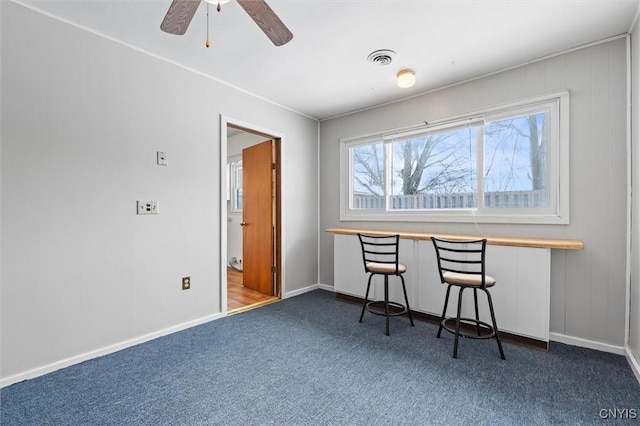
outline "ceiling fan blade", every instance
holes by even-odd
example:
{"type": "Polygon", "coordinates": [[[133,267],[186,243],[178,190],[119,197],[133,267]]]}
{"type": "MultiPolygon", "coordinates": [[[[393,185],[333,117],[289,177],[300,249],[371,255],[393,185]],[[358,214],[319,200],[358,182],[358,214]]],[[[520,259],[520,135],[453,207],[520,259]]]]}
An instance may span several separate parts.
{"type": "Polygon", "coordinates": [[[240,5],[249,15],[263,31],[272,42],[277,46],[283,45],[290,41],[293,37],[292,33],[289,30],[270,7],[264,0],[236,0],[240,5]]]}
{"type": "Polygon", "coordinates": [[[201,0],[173,0],[160,26],[161,29],[166,32],[177,35],[183,35],[186,31],[197,9],[201,2],[201,0]]]}

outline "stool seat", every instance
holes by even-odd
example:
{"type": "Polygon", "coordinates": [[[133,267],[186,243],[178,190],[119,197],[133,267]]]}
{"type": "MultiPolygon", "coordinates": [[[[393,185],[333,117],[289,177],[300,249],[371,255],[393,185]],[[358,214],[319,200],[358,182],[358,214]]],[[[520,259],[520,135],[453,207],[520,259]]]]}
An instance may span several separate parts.
{"type": "Polygon", "coordinates": [[[374,262],[369,262],[366,264],[366,268],[368,271],[380,274],[391,274],[395,275],[400,274],[406,272],[406,266],[399,263],[397,266],[397,270],[395,264],[378,263],[374,262]]]}
{"type": "MultiPolygon", "coordinates": [[[[470,274],[447,271],[443,273],[443,279],[447,284],[469,286],[478,286],[478,287],[482,285],[482,276],[477,274],[470,274]]],[[[496,282],[495,278],[489,275],[485,274],[485,286],[490,287],[494,286],[496,282]]]]}

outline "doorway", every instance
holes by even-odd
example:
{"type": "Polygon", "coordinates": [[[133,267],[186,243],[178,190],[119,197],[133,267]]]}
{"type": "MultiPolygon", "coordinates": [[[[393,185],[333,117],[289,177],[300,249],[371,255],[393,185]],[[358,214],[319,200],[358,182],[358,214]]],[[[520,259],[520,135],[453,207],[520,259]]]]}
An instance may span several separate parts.
{"type": "Polygon", "coordinates": [[[224,147],[220,149],[226,164],[226,190],[222,191],[221,237],[226,233],[226,244],[221,244],[221,254],[224,261],[221,265],[221,311],[231,314],[240,312],[280,300],[281,294],[281,214],[280,209],[281,187],[281,175],[280,154],[282,137],[273,132],[223,117],[221,121],[221,141],[224,147]]]}

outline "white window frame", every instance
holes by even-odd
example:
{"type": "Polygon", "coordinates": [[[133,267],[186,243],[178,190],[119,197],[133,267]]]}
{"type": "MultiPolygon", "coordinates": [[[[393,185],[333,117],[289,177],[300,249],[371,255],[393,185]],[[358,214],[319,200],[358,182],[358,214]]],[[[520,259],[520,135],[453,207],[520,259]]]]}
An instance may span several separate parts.
{"type": "MultiPolygon", "coordinates": [[[[516,102],[494,106],[466,114],[379,133],[340,139],[340,221],[450,222],[473,223],[561,224],[569,224],[570,215],[569,200],[569,93],[565,91],[529,98],[516,102]],[[482,121],[486,123],[545,109],[549,111],[548,120],[549,143],[547,157],[547,188],[548,206],[539,208],[484,208],[484,184],[482,177],[484,168],[480,166],[483,156],[484,143],[478,143],[478,207],[471,209],[393,210],[387,209],[385,200],[385,207],[378,209],[355,209],[351,208],[352,181],[352,161],[350,157],[351,147],[386,141],[393,137],[402,135],[457,127],[482,121]]],[[[390,169],[390,156],[385,154],[385,184],[388,190],[390,169]]],[[[391,147],[385,146],[385,152],[391,147]]]]}

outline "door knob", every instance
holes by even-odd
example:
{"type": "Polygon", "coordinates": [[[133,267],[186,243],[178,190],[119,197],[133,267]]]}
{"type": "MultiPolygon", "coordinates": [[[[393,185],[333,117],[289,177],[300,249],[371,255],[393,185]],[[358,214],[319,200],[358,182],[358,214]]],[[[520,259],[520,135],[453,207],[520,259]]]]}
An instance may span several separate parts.
{"type": "Polygon", "coordinates": [[[247,226],[247,223],[245,222],[241,222],[240,225],[244,227],[245,226],[247,226]]]}

